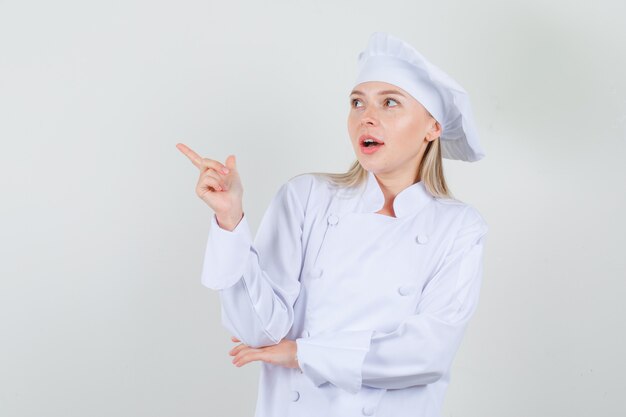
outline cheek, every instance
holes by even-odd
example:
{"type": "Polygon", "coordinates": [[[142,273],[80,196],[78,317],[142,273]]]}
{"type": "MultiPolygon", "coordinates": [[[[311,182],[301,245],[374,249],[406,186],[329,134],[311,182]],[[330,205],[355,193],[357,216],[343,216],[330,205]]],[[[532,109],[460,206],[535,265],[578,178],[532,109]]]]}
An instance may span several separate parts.
{"type": "Polygon", "coordinates": [[[355,140],[354,135],[355,135],[357,131],[358,123],[354,117],[348,117],[347,124],[348,131],[351,138],[355,140]]]}
{"type": "Polygon", "coordinates": [[[402,144],[402,146],[410,146],[414,145],[419,148],[420,127],[421,128],[420,124],[415,122],[414,118],[404,117],[406,118],[398,118],[388,125],[390,126],[389,132],[397,142],[402,144]]]}

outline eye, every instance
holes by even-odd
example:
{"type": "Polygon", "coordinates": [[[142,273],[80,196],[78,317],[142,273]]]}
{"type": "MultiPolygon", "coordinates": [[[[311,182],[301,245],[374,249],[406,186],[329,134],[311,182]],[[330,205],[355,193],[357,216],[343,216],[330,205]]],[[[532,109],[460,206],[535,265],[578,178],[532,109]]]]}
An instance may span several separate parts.
{"type": "Polygon", "coordinates": [[[351,105],[352,107],[356,107],[355,104],[355,103],[361,101],[358,99],[352,99],[351,101],[351,105]]]}
{"type": "MultiPolygon", "coordinates": [[[[396,106],[398,104],[397,100],[396,100],[392,98],[387,98],[386,97],[385,102],[392,101],[396,103],[396,106]]],[[[391,107],[395,107],[395,105],[393,106],[391,107]]]]}

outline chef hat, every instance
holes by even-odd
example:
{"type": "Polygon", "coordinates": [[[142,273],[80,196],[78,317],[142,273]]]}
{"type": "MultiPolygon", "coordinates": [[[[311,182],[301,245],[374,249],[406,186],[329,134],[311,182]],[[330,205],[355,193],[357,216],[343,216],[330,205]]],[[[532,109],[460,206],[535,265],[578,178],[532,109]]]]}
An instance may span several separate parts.
{"type": "Polygon", "coordinates": [[[389,83],[401,88],[410,94],[425,107],[440,124],[442,128],[440,139],[443,158],[456,159],[471,162],[480,160],[485,154],[480,145],[467,92],[452,78],[430,62],[413,47],[401,39],[384,32],[374,32],[370,37],[367,47],[358,56],[358,74],[355,85],[368,81],[379,81],[389,83]]]}

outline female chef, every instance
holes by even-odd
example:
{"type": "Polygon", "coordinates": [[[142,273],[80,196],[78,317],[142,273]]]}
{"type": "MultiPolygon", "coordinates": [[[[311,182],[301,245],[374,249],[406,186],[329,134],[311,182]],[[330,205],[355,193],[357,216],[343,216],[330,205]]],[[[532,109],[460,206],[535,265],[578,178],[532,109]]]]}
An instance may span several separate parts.
{"type": "Polygon", "coordinates": [[[487,224],[475,208],[451,197],[443,176],[442,158],[476,161],[485,156],[478,141],[467,93],[460,85],[426,59],[409,44],[389,34],[376,31],[358,60],[359,73],[349,99],[348,131],[357,159],[346,174],[304,173],[291,178],[280,187],[262,218],[254,241],[242,207],[242,186],[233,154],[223,163],[199,156],[183,144],[176,145],[201,170],[196,192],[213,210],[203,266],[202,284],[219,292],[222,323],[239,343],[229,352],[238,367],[256,360],[262,365],[255,417],[360,416],[400,417],[405,416],[438,417],[449,381],[451,364],[477,304],[482,277],[482,257],[487,224]]]}

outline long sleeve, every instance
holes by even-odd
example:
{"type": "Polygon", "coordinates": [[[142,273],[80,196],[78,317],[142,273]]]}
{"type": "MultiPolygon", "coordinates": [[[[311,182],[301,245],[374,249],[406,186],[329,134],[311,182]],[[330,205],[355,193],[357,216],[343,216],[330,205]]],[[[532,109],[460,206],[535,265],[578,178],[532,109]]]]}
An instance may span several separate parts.
{"type": "Polygon", "coordinates": [[[364,385],[375,388],[398,389],[435,382],[448,371],[465,332],[467,325],[477,306],[483,271],[482,262],[484,246],[484,240],[488,227],[477,212],[473,210],[459,230],[445,258],[436,272],[425,285],[415,313],[407,318],[391,333],[367,330],[326,334],[304,339],[297,339],[298,359],[301,369],[317,386],[329,382],[355,394],[364,385]]]}
{"type": "Polygon", "coordinates": [[[222,228],[217,224],[216,214],[212,216],[203,265],[201,280],[204,286],[219,291],[222,325],[245,344],[255,348],[276,344],[289,332],[294,320],[294,304],[300,292],[299,276],[303,259],[302,248],[303,206],[291,182],[286,182],[279,189],[271,201],[261,221],[253,242],[245,214],[232,232],[222,228]]]}

